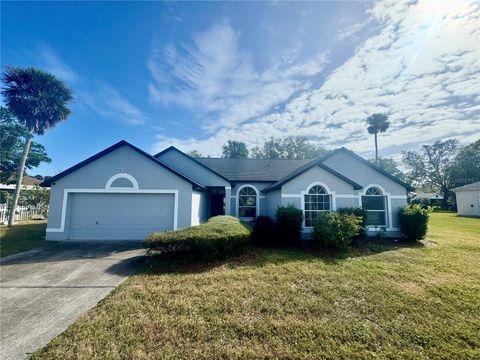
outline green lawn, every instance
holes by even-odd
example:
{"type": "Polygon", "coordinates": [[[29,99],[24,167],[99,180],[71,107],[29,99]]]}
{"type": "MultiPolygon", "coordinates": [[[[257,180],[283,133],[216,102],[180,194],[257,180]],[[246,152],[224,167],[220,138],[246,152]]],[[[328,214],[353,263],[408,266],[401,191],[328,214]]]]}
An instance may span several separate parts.
{"type": "Polygon", "coordinates": [[[480,219],[462,218],[450,213],[433,213],[427,245],[407,246],[380,245],[368,250],[352,252],[347,259],[302,251],[252,249],[248,254],[225,263],[213,265],[183,265],[166,261],[156,270],[151,269],[131,278],[33,357],[37,359],[71,359],[238,358],[373,359],[480,359],[480,219]]]}
{"type": "Polygon", "coordinates": [[[0,257],[2,257],[28,250],[42,245],[45,241],[45,237],[46,221],[36,220],[30,221],[23,221],[11,227],[0,225],[0,257]]]}

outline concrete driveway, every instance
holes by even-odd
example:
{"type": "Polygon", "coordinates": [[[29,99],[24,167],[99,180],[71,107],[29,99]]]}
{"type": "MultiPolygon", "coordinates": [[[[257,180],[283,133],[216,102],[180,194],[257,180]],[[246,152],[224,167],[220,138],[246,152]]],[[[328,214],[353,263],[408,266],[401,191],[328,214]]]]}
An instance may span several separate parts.
{"type": "Polygon", "coordinates": [[[0,295],[1,359],[23,359],[45,345],[54,337],[63,331],[84,313],[95,305],[129,276],[135,272],[144,260],[144,253],[138,242],[106,243],[52,243],[42,249],[30,251],[0,259],[0,295]]]}

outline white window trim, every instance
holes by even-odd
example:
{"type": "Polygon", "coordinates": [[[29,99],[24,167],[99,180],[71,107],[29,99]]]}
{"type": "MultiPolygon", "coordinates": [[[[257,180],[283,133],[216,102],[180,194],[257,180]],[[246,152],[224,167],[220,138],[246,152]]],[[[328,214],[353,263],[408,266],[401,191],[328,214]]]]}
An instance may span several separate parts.
{"type": "Polygon", "coordinates": [[[259,216],[260,212],[260,197],[258,189],[253,185],[249,184],[244,184],[237,189],[236,196],[235,196],[231,198],[235,198],[236,202],[236,217],[243,220],[252,220],[255,218],[249,217],[239,217],[239,193],[242,189],[246,187],[250,187],[254,189],[256,193],[256,216],[259,216]]]}
{"type": "Polygon", "coordinates": [[[365,186],[359,196],[359,206],[363,209],[362,201],[362,197],[365,196],[367,190],[372,187],[376,187],[379,188],[387,199],[387,210],[386,208],[387,216],[387,220],[386,218],[387,224],[385,225],[370,225],[366,227],[368,231],[377,231],[382,228],[388,230],[392,230],[393,219],[391,210],[392,206],[391,199],[391,193],[385,191],[385,190],[382,186],[378,184],[373,183],[365,186]]]}
{"type": "Polygon", "coordinates": [[[335,211],[336,211],[336,195],[335,191],[331,191],[330,189],[325,183],[321,182],[313,182],[306,187],[308,188],[304,191],[301,191],[301,209],[303,213],[304,217],[303,221],[302,222],[302,227],[305,229],[311,229],[314,227],[306,226],[305,225],[305,195],[307,195],[309,191],[313,186],[317,186],[317,185],[321,186],[327,191],[327,195],[330,195],[331,199],[331,208],[330,212],[335,211]]]}
{"type": "Polygon", "coordinates": [[[65,230],[67,203],[70,194],[77,193],[113,193],[144,194],[174,194],[174,211],[173,230],[178,230],[178,195],[179,191],[177,189],[169,190],[150,190],[148,189],[142,190],[131,188],[117,188],[113,187],[108,189],[64,189],[63,200],[62,204],[61,217],[61,224],[59,228],[47,228],[45,232],[64,232],[65,230]]]}
{"type": "Polygon", "coordinates": [[[133,185],[133,189],[137,190],[139,190],[139,186],[137,180],[131,175],[127,173],[118,173],[109,178],[109,179],[106,184],[105,188],[106,190],[111,189],[132,189],[131,187],[112,187],[113,182],[118,179],[125,179],[129,180],[132,184],[133,185]]]}

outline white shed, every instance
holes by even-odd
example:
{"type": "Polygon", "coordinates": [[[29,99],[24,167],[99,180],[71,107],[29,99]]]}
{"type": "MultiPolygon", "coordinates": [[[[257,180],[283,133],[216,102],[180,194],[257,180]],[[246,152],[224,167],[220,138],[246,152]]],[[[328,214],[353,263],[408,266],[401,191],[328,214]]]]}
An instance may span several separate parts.
{"type": "Polygon", "coordinates": [[[451,190],[456,193],[457,211],[458,215],[471,216],[480,216],[480,181],[473,183],[458,187],[451,190]]]}

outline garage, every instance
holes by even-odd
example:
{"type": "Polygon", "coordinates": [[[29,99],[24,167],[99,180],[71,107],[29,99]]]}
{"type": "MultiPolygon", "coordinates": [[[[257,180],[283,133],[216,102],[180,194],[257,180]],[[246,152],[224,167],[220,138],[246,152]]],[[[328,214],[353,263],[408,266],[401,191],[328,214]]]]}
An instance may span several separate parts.
{"type": "Polygon", "coordinates": [[[151,193],[123,193],[69,193],[69,214],[67,223],[68,239],[73,240],[142,240],[150,233],[156,231],[166,231],[174,229],[175,195],[163,193],[159,194],[151,193]]]}

